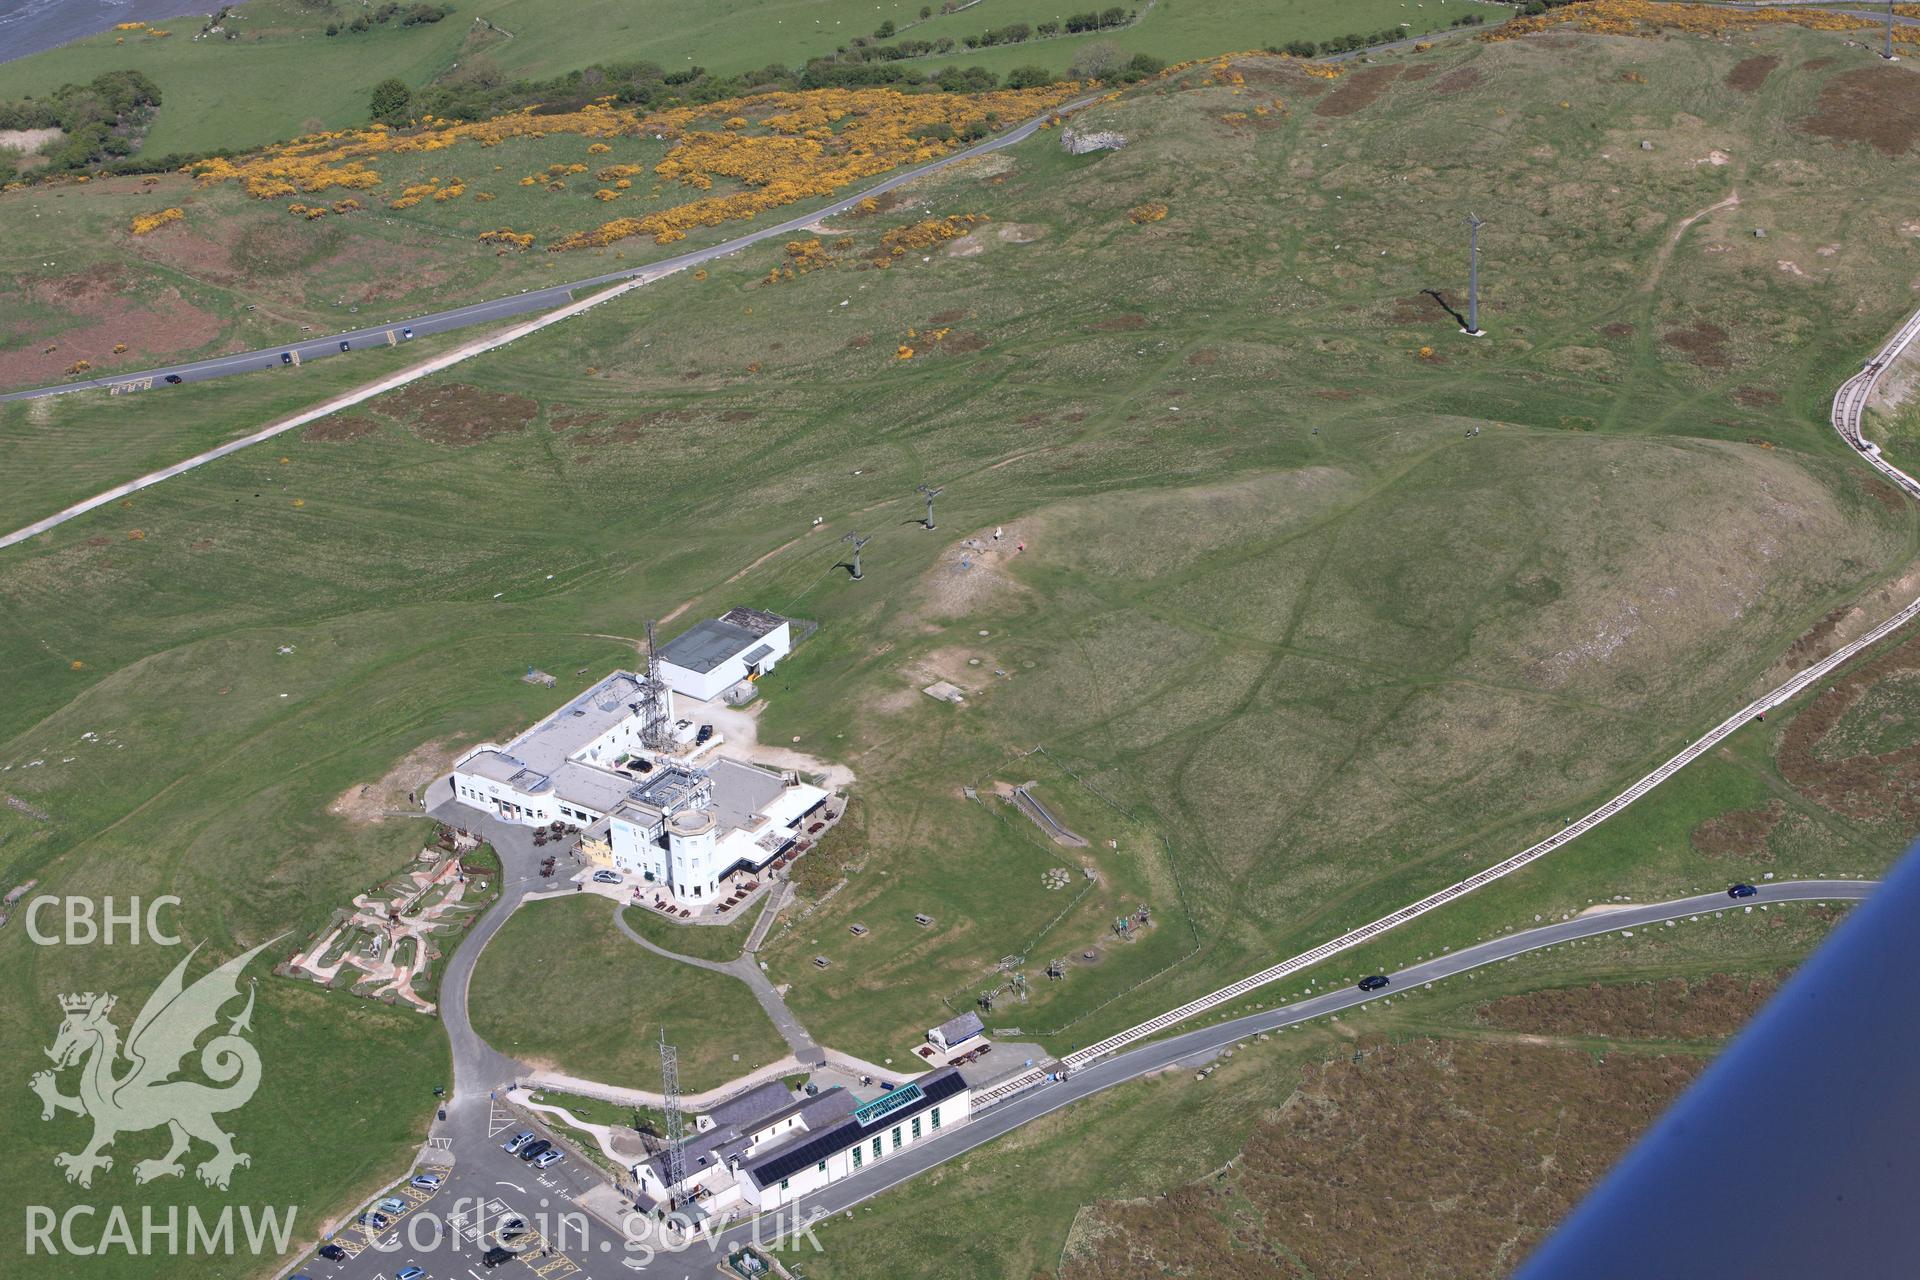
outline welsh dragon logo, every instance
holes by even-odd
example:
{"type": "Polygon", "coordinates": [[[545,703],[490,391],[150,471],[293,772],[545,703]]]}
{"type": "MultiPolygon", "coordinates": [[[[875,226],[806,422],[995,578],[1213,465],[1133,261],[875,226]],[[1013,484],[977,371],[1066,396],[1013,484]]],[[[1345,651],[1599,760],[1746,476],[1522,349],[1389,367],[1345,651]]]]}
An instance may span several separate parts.
{"type": "Polygon", "coordinates": [[[220,1022],[220,1009],[239,997],[239,977],[247,964],[276,939],[262,944],[186,986],[182,977],[199,946],[192,950],[146,1000],[122,1047],[119,1030],[110,1019],[117,997],[89,992],[59,998],[65,1017],[54,1043],[46,1052],[55,1068],[34,1073],[28,1085],[42,1100],[44,1121],[63,1111],[93,1119],[93,1138],[78,1152],[56,1154],[54,1162],[70,1182],[90,1188],[95,1171],[110,1171],[114,1162],[105,1152],[118,1135],[166,1126],[172,1143],[164,1157],[139,1161],[134,1167],[135,1183],[184,1174],[183,1158],[195,1138],[214,1147],[214,1154],[195,1170],[203,1183],[225,1191],[235,1168],[251,1164],[249,1155],[234,1150],[232,1137],[215,1122],[216,1115],[238,1109],[251,1099],[261,1079],[258,1051],[243,1035],[250,1030],[255,995],[250,985],[244,1009],[198,1051],[200,1070],[213,1085],[177,1077],[203,1034],[220,1022]],[[79,1067],[78,1095],[60,1094],[57,1073],[79,1067]]]}

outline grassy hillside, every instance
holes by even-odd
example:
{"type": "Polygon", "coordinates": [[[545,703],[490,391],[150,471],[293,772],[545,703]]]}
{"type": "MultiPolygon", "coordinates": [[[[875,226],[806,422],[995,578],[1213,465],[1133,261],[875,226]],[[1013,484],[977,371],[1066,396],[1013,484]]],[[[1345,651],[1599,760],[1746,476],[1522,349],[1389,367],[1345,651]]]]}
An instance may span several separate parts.
{"type": "Polygon", "coordinates": [[[781,1058],[788,1050],[747,987],[732,977],[666,960],[631,942],[612,923],[620,908],[597,895],[581,894],[549,903],[536,903],[517,913],[490,942],[473,976],[471,1006],[474,1028],[498,1048],[530,1064],[605,1083],[650,1090],[659,1089],[658,1059],[643,1050],[658,1043],[663,1024],[671,1041],[688,1043],[680,1055],[681,1085],[691,1094],[713,1089],[781,1058]]]}
{"type": "Polygon", "coordinates": [[[908,94],[889,88],[804,95],[777,92],[650,110],[594,102],[566,112],[524,111],[399,131],[383,127],[347,131],[191,165],[192,172],[30,186],[0,194],[0,223],[12,272],[0,285],[0,386],[33,386],[152,366],[157,361],[272,345],[602,273],[730,237],[762,213],[786,215],[904,167],[932,161],[1053,108],[1079,92],[1072,84],[1013,91],[908,94]]]}
{"type": "Polygon", "coordinates": [[[1127,1084],[1053,1114],[922,1179],[911,1196],[884,1197],[820,1227],[821,1253],[789,1258],[825,1280],[855,1280],[901,1274],[936,1253],[952,1277],[1057,1276],[1064,1280],[1118,1280],[1155,1266],[1180,1275],[1294,1280],[1313,1275],[1506,1276],[1698,1072],[1777,984],[1783,934],[1803,948],[1823,937],[1838,913],[1811,905],[1695,926],[1672,937],[1609,937],[1534,955],[1353,1014],[1242,1042],[1203,1079],[1184,1069],[1127,1084]]]}
{"type": "MultiPolygon", "coordinates": [[[[1058,8],[1031,0],[984,0],[958,13],[918,18],[921,5],[910,0],[719,0],[692,6],[656,0],[457,0],[450,15],[436,23],[326,36],[325,28],[350,21],[361,7],[347,1],[255,0],[238,6],[220,35],[194,40],[205,18],[156,25],[172,34],[160,39],[145,31],[107,33],[0,66],[0,99],[47,92],[110,70],[138,68],[162,88],[164,103],[145,144],[150,154],[250,147],[300,134],[363,124],[372,85],[393,76],[418,89],[480,55],[510,78],[543,79],[597,62],[650,59],[670,72],[697,65],[726,76],[823,57],[890,20],[904,39],[955,39],[1018,22],[1035,24],[1062,16],[1058,8]]],[[[1088,45],[1101,40],[1173,61],[1236,49],[1374,31],[1406,23],[1410,35],[1446,25],[1456,14],[1394,0],[1273,0],[1252,17],[1229,0],[1156,0],[1136,6],[1137,21],[1122,29],[922,59],[928,67],[981,64],[998,71],[1031,64],[1062,73],[1088,45]]],[[[1499,7],[1455,0],[1494,21],[1506,14],[1499,7]]]]}
{"type": "MultiPolygon", "coordinates": [[[[1860,625],[1838,609],[1907,569],[1915,522],[1824,426],[1829,391],[1911,305],[1915,241],[1898,234],[1914,158],[1891,138],[1832,138],[1830,108],[1863,95],[1889,117],[1912,108],[1920,79],[1816,33],[1767,31],[1726,42],[1552,35],[1396,57],[1331,81],[1265,57],[1197,69],[1106,103],[1078,123],[1128,133],[1125,151],[1070,158],[1051,131],[829,229],[648,289],[427,383],[93,513],[0,558],[0,791],[0,879],[57,892],[181,893],[185,932],[221,951],[319,925],[351,893],[389,874],[419,829],[350,823],[328,807],[425,743],[498,739],[553,705],[518,675],[628,663],[647,619],[754,603],[820,624],[766,686],[760,736],[847,764],[861,810],[807,871],[809,898],[848,884],[764,955],[805,1025],[832,1046],[894,1057],[1016,955],[1036,990],[992,1019],[1062,1048],[1198,992],[1529,843],[1745,698],[1799,638],[1860,625]],[[1464,214],[1483,215],[1483,340],[1457,334],[1464,214]],[[1030,781],[1088,847],[1054,846],[991,789],[1030,781]],[[919,482],[945,485],[936,532],[916,528],[919,482]],[[839,567],[851,531],[873,535],[858,585],[839,567]],[[1158,924],[1128,943],[1110,923],[1145,902],[1158,924]],[[962,707],[920,693],[937,678],[969,691],[962,707]],[[1075,957],[1057,984],[1038,973],[1053,956],[1075,957]]],[[[364,1005],[299,987],[316,1008],[295,1060],[387,1138],[355,1156],[390,1164],[422,1110],[343,1034],[364,1005]]],[[[22,1065],[53,1037],[56,989],[150,989],[168,956],[53,957],[0,930],[0,998],[27,1030],[22,1065]]],[[[1559,901],[1691,886],[1705,871],[1691,853],[1624,844],[1555,875],[1559,901]]],[[[16,1091],[0,1168],[25,1197],[64,1194],[50,1158],[75,1140],[16,1091]]],[[[1840,854],[1865,870],[1891,846],[1870,824],[1818,822],[1785,868],[1840,854]]],[[[210,387],[147,400],[155,431],[187,432],[210,387]]],[[[366,1170],[311,1164],[303,1204],[342,1203],[366,1170]]],[[[391,1034],[437,1054],[437,1028],[421,1018],[391,1034]]],[[[277,1075],[259,1105],[301,1100],[277,1075]]],[[[1756,808],[1747,781],[1713,794],[1756,808]]],[[[1485,932],[1473,913],[1435,927],[1485,932]]]]}

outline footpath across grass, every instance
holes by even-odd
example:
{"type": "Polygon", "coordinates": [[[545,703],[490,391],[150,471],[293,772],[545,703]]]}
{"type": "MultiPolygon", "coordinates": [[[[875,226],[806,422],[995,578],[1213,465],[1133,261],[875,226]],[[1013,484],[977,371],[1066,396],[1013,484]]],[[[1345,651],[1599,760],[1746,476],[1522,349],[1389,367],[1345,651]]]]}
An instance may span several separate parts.
{"type": "Polygon", "coordinates": [[[658,1045],[662,1030],[678,1050],[679,1086],[687,1093],[704,1092],[780,1059],[787,1048],[744,983],[732,977],[659,957],[620,934],[613,922],[615,907],[595,894],[524,904],[488,944],[474,973],[469,1010],[475,1029],[498,1050],[533,1065],[620,1087],[660,1090],[658,1045]]]}

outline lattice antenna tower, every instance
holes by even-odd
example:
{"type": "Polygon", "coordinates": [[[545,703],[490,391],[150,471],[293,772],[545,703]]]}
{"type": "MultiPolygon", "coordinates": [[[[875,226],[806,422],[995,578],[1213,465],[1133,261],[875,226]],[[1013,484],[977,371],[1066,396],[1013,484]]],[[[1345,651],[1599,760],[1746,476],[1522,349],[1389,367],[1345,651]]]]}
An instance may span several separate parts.
{"type": "Polygon", "coordinates": [[[660,660],[655,638],[655,623],[649,620],[646,627],[647,665],[642,716],[642,744],[651,750],[664,751],[670,746],[668,690],[660,669],[660,660]]]}
{"type": "Polygon", "coordinates": [[[664,1123],[666,1131],[666,1166],[669,1207],[684,1177],[683,1156],[684,1128],[677,1077],[677,1050],[666,1038],[664,1024],[661,1029],[659,1051],[661,1063],[664,1123]]]}

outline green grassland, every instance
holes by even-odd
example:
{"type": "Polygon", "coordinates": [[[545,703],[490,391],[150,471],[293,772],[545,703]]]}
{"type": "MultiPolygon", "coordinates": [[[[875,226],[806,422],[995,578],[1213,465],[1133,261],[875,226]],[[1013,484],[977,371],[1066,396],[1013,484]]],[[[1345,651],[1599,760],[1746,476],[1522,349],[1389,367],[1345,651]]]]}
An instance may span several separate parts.
{"type": "MultiPolygon", "coordinates": [[[[1857,66],[1839,39],[1787,31],[1736,42],[1552,37],[1399,56],[1330,85],[1263,60],[1245,65],[1246,85],[1153,84],[1087,116],[1133,135],[1126,151],[1073,159],[1050,134],[913,190],[898,207],[846,225],[860,248],[835,267],[764,286],[779,245],[659,284],[365,409],[374,430],[244,451],[10,550],[0,565],[0,792],[0,880],[79,894],[180,892],[185,935],[223,955],[291,929],[300,937],[418,847],[419,827],[354,827],[326,808],[427,741],[499,739],[552,707],[520,674],[629,664],[646,619],[749,602],[821,624],[763,689],[760,737],[846,764],[862,801],[841,891],[763,955],[814,1036],[863,1057],[896,1056],[1014,954],[1036,978],[1029,1006],[993,1016],[1065,1048],[1249,971],[1528,844],[1749,697],[1796,638],[1912,561],[1916,531],[1824,425],[1828,395],[1910,305],[1914,243],[1894,236],[1912,160],[1799,132],[1825,85],[1857,66]],[[861,270],[879,234],[924,212],[992,215],[969,237],[861,270]],[[1486,217],[1482,340],[1467,341],[1424,289],[1458,303],[1468,205],[1486,217]],[[1053,846],[987,789],[1030,780],[1089,848],[1053,846]],[[1784,60],[1756,93],[1724,87],[1727,70],[1758,49],[1784,60]],[[1086,860],[1101,879],[1072,910],[1043,877],[1086,860]],[[1109,943],[1111,917],[1146,901],[1160,922],[1142,942],[1109,943]],[[1104,957],[1044,991],[1036,966],[1093,945],[1104,957]],[[921,481],[946,485],[937,532],[914,528],[921,481]],[[873,534],[859,585],[837,568],[852,530],[873,534]],[[446,396],[483,407],[479,430],[450,430],[446,396]],[[919,693],[935,677],[968,690],[959,707],[919,693]],[[1740,212],[1677,226],[1738,188],[1740,212]],[[1138,225],[1127,211],[1155,199],[1169,216],[1138,225]]],[[[1126,1091],[976,1158],[1023,1206],[1007,1233],[1042,1211],[1010,1165],[1043,1158],[1072,1203],[1157,1189],[1218,1166],[1242,1139],[1160,1106],[1172,1082],[1126,1091]],[[1086,1117],[1132,1153],[1143,1123],[1193,1124],[1206,1138],[1113,1184],[1056,1155],[1086,1117]]],[[[377,1016],[445,1071],[433,1021],[300,985],[301,1041],[275,1050],[390,1140],[351,1155],[391,1174],[425,1110],[341,1029],[377,1016]]],[[[149,991],[168,956],[53,956],[0,929],[0,967],[24,1065],[53,1035],[58,990],[149,991]]],[[[1516,911],[1697,884],[1700,870],[1658,851],[1718,808],[1552,863],[1553,900],[1516,911]]],[[[0,1117],[19,1138],[0,1163],[22,1198],[69,1195],[50,1158],[78,1141],[19,1090],[0,1117]]],[[[302,1161],[303,1204],[348,1204],[368,1169],[302,1161]]],[[[1707,806],[1752,805],[1759,766],[1685,780],[1707,806]]],[[[207,387],[143,399],[156,432],[189,433],[207,387]]],[[[1816,821],[1853,864],[1816,869],[1872,871],[1890,843],[1816,821]]],[[[1060,1221],[1018,1251],[969,1253],[1056,1265],[1060,1221]]],[[[1489,929],[1470,904],[1436,921],[1452,946],[1489,929]]],[[[627,1008],[677,995],[648,971],[621,986],[627,1008]]],[[[580,1047],[618,1057],[618,1031],[560,1023],[580,1047]]],[[[513,1053],[553,1014],[489,1029],[513,1053]]],[[[493,946],[570,907],[535,903],[493,946]]],[[[731,1060],[688,1027],[681,1054],[731,1060]]],[[[557,962],[580,927],[534,939],[557,962]]],[[[298,1099],[271,1072],[259,1108],[298,1099]]],[[[1890,94],[1920,76],[1871,67],[1890,94]]],[[[942,1173],[930,1195],[978,1188],[942,1173]]]]}
{"type": "MultiPolygon", "coordinates": [[[[987,0],[960,13],[921,20],[912,0],[720,0],[691,6],[659,0],[463,0],[439,23],[326,37],[325,26],[350,19],[360,8],[343,0],[327,8],[287,0],[255,0],[237,7],[227,25],[237,38],[193,40],[200,19],[155,25],[174,32],[163,40],[141,33],[106,33],[0,66],[0,99],[43,93],[114,69],[137,68],[159,85],[164,101],[143,148],[152,155],[250,147],[306,133],[366,123],[371,86],[393,76],[417,89],[481,54],[511,78],[541,79],[601,61],[650,60],[670,72],[697,65],[724,76],[826,56],[890,18],[908,39],[955,39],[1018,21],[1034,23],[1061,16],[1056,7],[1029,0],[987,0]]],[[[1252,16],[1228,0],[1153,0],[1130,28],[918,60],[912,66],[984,65],[996,71],[1036,64],[1060,73],[1096,39],[1172,61],[1299,39],[1320,40],[1408,23],[1410,35],[1448,24],[1458,13],[1392,0],[1274,0],[1252,16]]],[[[1497,21],[1504,9],[1457,0],[1457,7],[1497,21]]]]}
{"type": "Polygon", "coordinates": [[[1722,973],[1768,985],[1780,959],[1823,938],[1834,913],[1796,906],[1551,949],[1356,1011],[1244,1042],[1203,1081],[1184,1069],[1126,1084],[1060,1111],[924,1176],[910,1200],[886,1196],[820,1228],[822,1250],[785,1257],[823,1280],[856,1280],[908,1272],[932,1255],[955,1277],[1122,1275],[1139,1271],[1096,1270],[1087,1255],[1105,1234],[1096,1220],[1135,1207],[1162,1229],[1155,1261],[1190,1260],[1183,1272],[1204,1276],[1357,1274],[1391,1256],[1397,1274],[1494,1274],[1508,1271],[1723,1043],[1726,1030],[1701,1013],[1697,1036],[1646,1038],[1600,1021],[1587,1035],[1545,1035],[1521,1022],[1491,1027],[1481,1010],[1505,996],[1555,997],[1571,986],[1624,995],[1654,982],[1707,981],[1722,973]],[[1243,1168],[1280,1154],[1295,1170],[1315,1163],[1328,1151],[1343,1165],[1330,1179],[1346,1212],[1308,1212],[1296,1187],[1292,1213],[1248,1216],[1243,1203],[1194,1203],[1193,1189],[1224,1186],[1243,1168]],[[1314,1084],[1328,1071],[1359,1075],[1358,1105],[1330,1115],[1314,1084]],[[1388,1064],[1415,1048],[1454,1063],[1437,1081],[1405,1082],[1388,1064]],[[1334,1133],[1286,1137],[1288,1125],[1315,1115],[1334,1121],[1334,1133]],[[1498,1084],[1476,1079],[1469,1066],[1481,1052],[1496,1055],[1498,1084]],[[1386,1138],[1408,1143],[1405,1158],[1359,1156],[1386,1138]],[[1519,1167],[1527,1183],[1509,1193],[1500,1184],[1519,1167]],[[1230,1252],[1236,1247],[1265,1258],[1266,1268],[1230,1252]],[[1308,1271],[1299,1260],[1311,1250],[1324,1270],[1308,1271]],[[1415,1159],[1413,1152],[1448,1151],[1446,1160],[1415,1159]],[[1216,1216],[1233,1228],[1210,1240],[1216,1216]],[[1486,1255],[1518,1245],[1517,1253],[1496,1261],[1486,1255]],[[1458,1095],[1439,1096],[1451,1077],[1458,1095]]]}
{"type": "Polygon", "coordinates": [[[706,1091],[782,1058],[787,1049],[746,986],[730,976],[679,964],[637,946],[614,927],[615,908],[598,895],[583,894],[525,906],[490,940],[474,973],[470,1000],[474,1028],[497,1048],[529,1064],[624,1087],[658,1089],[658,1059],[646,1047],[657,1044],[663,1027],[680,1050],[680,1085],[690,1093],[706,1091]]]}
{"type": "Polygon", "coordinates": [[[741,955],[760,906],[757,902],[753,909],[731,924],[694,926],[670,923],[654,910],[630,905],[620,911],[620,917],[632,930],[654,943],[676,954],[717,961],[730,961],[741,955]]]}
{"type": "Polygon", "coordinates": [[[276,368],[259,376],[217,380],[190,391],[191,413],[155,412],[154,398],[181,394],[186,388],[157,385],[148,391],[120,396],[79,394],[0,404],[0,470],[32,481],[0,492],[0,522],[10,531],[118,484],[219,445],[322,400],[424,360],[480,333],[430,336],[392,348],[377,348],[350,359],[329,359],[298,368],[276,368]]]}

